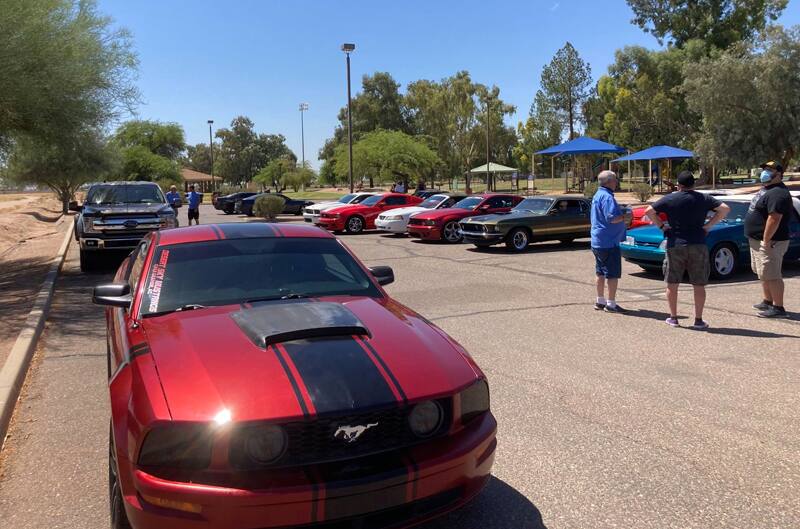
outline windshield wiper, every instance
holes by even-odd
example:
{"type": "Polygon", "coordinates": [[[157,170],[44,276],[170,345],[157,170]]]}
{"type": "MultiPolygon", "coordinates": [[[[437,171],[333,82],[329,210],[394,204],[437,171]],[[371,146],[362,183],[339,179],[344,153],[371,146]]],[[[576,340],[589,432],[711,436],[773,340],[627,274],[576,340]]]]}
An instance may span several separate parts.
{"type": "Polygon", "coordinates": [[[294,299],[301,299],[310,297],[306,294],[292,293],[288,293],[286,294],[260,297],[256,298],[247,299],[242,303],[253,303],[265,301],[283,300],[294,299]]]}
{"type": "Polygon", "coordinates": [[[200,304],[186,304],[184,305],[173,309],[156,312],[149,313],[142,316],[145,317],[150,317],[159,316],[176,312],[203,309],[207,307],[200,304]]]}

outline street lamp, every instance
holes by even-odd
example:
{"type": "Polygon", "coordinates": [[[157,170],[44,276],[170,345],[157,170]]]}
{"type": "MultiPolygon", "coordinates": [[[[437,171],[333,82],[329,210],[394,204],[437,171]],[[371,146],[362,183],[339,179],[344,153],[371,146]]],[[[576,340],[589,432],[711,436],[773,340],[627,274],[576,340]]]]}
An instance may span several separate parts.
{"type": "Polygon", "coordinates": [[[209,126],[209,143],[210,165],[210,173],[212,184],[212,190],[217,192],[216,183],[213,174],[213,143],[212,126],[214,121],[210,119],[207,122],[209,126]]]}
{"type": "Polygon", "coordinates": [[[486,174],[487,190],[490,191],[492,190],[493,184],[490,173],[490,100],[487,94],[486,101],[486,174]]]}
{"type": "Polygon", "coordinates": [[[351,43],[344,43],[341,48],[346,54],[347,89],[348,109],[348,138],[349,160],[349,177],[350,193],[354,192],[353,173],[352,135],[352,123],[351,100],[350,60],[350,53],[354,51],[355,45],[351,43]]]}
{"type": "Polygon", "coordinates": [[[305,168],[304,147],[304,121],[303,117],[304,111],[308,111],[309,105],[306,103],[300,103],[299,108],[301,116],[301,149],[302,163],[302,167],[305,168]]]}

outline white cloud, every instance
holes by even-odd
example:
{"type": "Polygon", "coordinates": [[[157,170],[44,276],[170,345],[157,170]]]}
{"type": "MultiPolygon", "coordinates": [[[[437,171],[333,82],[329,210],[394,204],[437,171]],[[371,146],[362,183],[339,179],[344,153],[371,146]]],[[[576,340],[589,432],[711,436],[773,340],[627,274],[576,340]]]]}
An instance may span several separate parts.
{"type": "Polygon", "coordinates": [[[559,9],[561,3],[557,2],[556,3],[552,5],[549,9],[549,11],[553,12],[559,9]]]}

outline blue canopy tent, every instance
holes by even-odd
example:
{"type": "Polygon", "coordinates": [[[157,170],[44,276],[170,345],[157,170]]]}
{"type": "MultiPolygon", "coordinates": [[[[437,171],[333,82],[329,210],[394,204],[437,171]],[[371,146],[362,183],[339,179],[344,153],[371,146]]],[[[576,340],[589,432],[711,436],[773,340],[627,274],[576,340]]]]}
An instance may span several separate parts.
{"type": "MultiPolygon", "coordinates": [[[[613,160],[613,162],[636,161],[649,161],[649,181],[652,186],[652,160],[668,160],[670,163],[668,173],[671,174],[671,161],[690,158],[694,157],[694,152],[670,146],[663,145],[656,146],[613,160]]],[[[659,178],[659,187],[661,187],[663,179],[659,178]]]]}
{"type": "MultiPolygon", "coordinates": [[[[624,153],[626,149],[598,140],[588,137],[582,136],[561,144],[539,151],[533,154],[546,155],[551,155],[551,176],[554,180],[554,161],[556,156],[572,156],[590,154],[613,153],[624,153]]],[[[565,191],[568,191],[568,180],[565,180],[565,191]]]]}

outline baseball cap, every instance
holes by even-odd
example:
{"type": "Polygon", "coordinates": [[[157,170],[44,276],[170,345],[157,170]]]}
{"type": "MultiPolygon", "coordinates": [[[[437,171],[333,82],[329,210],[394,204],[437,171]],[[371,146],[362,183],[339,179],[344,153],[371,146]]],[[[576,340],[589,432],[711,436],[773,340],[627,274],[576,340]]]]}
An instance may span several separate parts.
{"type": "Polygon", "coordinates": [[[765,169],[770,169],[780,173],[784,173],[784,169],[781,164],[774,161],[769,161],[765,163],[760,165],[760,168],[765,169]]]}
{"type": "Polygon", "coordinates": [[[677,180],[679,184],[685,187],[693,187],[695,183],[695,179],[693,173],[687,170],[688,171],[683,171],[678,175],[677,180]]]}

